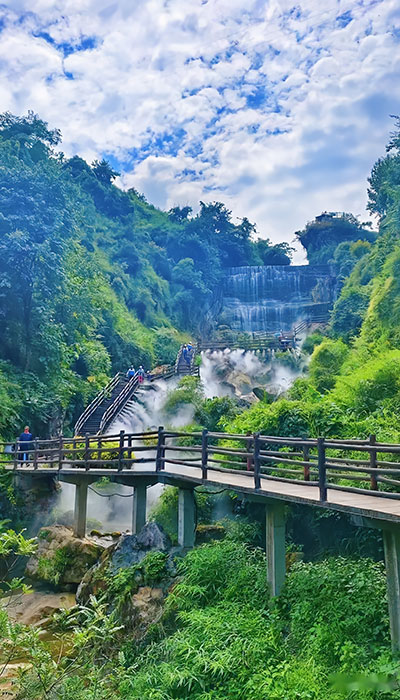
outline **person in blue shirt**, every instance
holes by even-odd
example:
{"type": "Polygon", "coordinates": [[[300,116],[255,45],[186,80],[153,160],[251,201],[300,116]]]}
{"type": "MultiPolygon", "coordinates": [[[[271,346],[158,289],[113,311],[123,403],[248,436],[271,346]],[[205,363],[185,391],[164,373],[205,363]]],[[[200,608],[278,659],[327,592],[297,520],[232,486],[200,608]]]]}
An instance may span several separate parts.
{"type": "Polygon", "coordinates": [[[140,366],[137,373],[138,374],[138,378],[139,384],[142,384],[144,381],[145,376],[145,372],[143,368],[143,366],[140,366]]]}
{"type": "Polygon", "coordinates": [[[19,436],[18,441],[18,459],[21,461],[28,461],[28,451],[31,451],[33,448],[33,436],[30,431],[29,426],[25,426],[23,433],[19,436]]]}
{"type": "Polygon", "coordinates": [[[135,372],[136,374],[134,367],[131,365],[126,374],[126,375],[129,379],[135,376],[135,372]]]}

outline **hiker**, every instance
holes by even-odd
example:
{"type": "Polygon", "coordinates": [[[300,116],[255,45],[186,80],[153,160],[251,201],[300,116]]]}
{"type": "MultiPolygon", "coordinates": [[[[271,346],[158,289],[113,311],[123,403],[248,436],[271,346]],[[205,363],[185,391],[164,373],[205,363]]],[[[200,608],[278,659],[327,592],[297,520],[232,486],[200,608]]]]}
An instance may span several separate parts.
{"type": "Polygon", "coordinates": [[[182,351],[183,357],[184,359],[187,364],[190,364],[190,359],[188,356],[188,348],[186,344],[184,344],[183,349],[183,353],[182,351]]]}
{"type": "Polygon", "coordinates": [[[23,433],[19,436],[18,441],[18,461],[28,461],[29,452],[24,450],[29,450],[29,451],[33,449],[33,436],[30,430],[29,426],[25,426],[23,433]]]}
{"type": "Polygon", "coordinates": [[[135,376],[136,373],[134,367],[131,365],[128,370],[126,374],[127,378],[130,379],[135,376]]]}
{"type": "Polygon", "coordinates": [[[144,382],[145,372],[143,368],[143,366],[140,366],[137,373],[138,377],[138,381],[140,385],[141,384],[144,382]]]}

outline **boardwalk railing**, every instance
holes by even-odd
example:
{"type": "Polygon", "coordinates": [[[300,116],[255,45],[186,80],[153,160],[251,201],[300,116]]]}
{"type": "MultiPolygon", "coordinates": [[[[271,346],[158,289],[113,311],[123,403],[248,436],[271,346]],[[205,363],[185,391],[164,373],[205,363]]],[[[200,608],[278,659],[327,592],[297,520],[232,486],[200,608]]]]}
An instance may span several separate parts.
{"type": "Polygon", "coordinates": [[[113,390],[124,375],[120,372],[118,372],[103,389],[96,396],[93,400],[86,408],[79,418],[75,426],[75,433],[80,434],[82,427],[86,421],[97,409],[103,401],[106,398],[111,395],[113,390]]]}
{"type": "Polygon", "coordinates": [[[198,343],[198,350],[222,350],[227,348],[234,349],[254,350],[275,349],[280,349],[282,346],[280,339],[285,341],[292,347],[294,346],[297,336],[313,324],[326,324],[329,318],[329,313],[317,315],[303,320],[290,331],[283,331],[282,334],[270,331],[256,331],[246,334],[244,332],[240,338],[232,341],[215,340],[211,339],[207,340],[202,339],[198,343]]]}
{"type": "Polygon", "coordinates": [[[159,429],[143,433],[124,433],[69,438],[63,437],[46,440],[35,440],[30,443],[0,443],[0,465],[9,470],[50,471],[72,470],[83,471],[105,469],[111,471],[134,470],[136,465],[148,464],[150,471],[168,471],[169,465],[182,468],[186,476],[215,481],[217,472],[243,474],[248,480],[248,489],[267,489],[266,483],[271,480],[307,484],[318,489],[319,500],[326,501],[327,491],[333,489],[400,499],[400,444],[378,443],[373,435],[364,440],[338,440],[331,438],[306,438],[267,436],[258,434],[240,435],[206,431],[189,433],[159,429]]]}

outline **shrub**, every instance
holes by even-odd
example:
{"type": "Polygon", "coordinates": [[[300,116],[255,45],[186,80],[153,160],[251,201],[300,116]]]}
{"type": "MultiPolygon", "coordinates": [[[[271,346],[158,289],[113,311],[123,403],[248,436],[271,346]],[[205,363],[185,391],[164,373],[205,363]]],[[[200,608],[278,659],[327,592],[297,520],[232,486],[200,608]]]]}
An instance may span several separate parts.
{"type": "Polygon", "coordinates": [[[301,348],[304,353],[311,355],[314,349],[317,345],[321,344],[324,339],[324,335],[318,329],[316,331],[307,336],[304,341],[301,348]]]}
{"type": "Polygon", "coordinates": [[[388,615],[385,600],[386,583],[382,564],[366,559],[333,558],[317,563],[298,563],[293,566],[288,576],[286,587],[279,601],[279,609],[288,631],[287,643],[292,652],[302,654],[309,658],[317,658],[332,669],[343,664],[343,656],[351,651],[355,668],[361,668],[369,656],[375,656],[380,648],[388,644],[389,636],[388,615]]]}
{"type": "Polygon", "coordinates": [[[326,339],[314,349],[311,359],[310,368],[310,379],[319,391],[325,391],[333,387],[336,375],[338,374],[348,353],[348,348],[342,340],[336,340],[326,339]]]}

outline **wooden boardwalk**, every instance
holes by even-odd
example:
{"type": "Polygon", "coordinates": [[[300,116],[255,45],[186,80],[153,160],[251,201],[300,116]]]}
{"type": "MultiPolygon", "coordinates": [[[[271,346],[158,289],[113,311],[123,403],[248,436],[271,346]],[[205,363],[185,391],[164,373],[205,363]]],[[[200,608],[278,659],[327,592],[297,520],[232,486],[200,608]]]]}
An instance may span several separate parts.
{"type": "Polygon", "coordinates": [[[275,499],[289,503],[297,503],[329,509],[370,518],[400,522],[400,495],[386,496],[373,495],[367,492],[361,493],[327,488],[327,501],[321,501],[317,482],[295,483],[272,477],[261,476],[260,488],[255,490],[253,473],[236,473],[232,470],[207,470],[207,478],[203,480],[201,465],[169,465],[168,469],[157,471],[155,467],[132,465],[132,468],[119,470],[114,468],[94,468],[87,470],[65,464],[61,470],[49,467],[43,467],[35,470],[32,466],[17,467],[15,474],[26,475],[30,474],[35,477],[53,476],[63,481],[89,478],[96,479],[106,476],[114,480],[135,486],[135,482],[147,478],[150,483],[164,483],[188,487],[205,486],[215,489],[227,488],[238,492],[252,500],[275,499]]]}
{"type": "Polygon", "coordinates": [[[271,499],[282,502],[306,504],[388,521],[400,521],[400,445],[378,443],[374,436],[363,440],[344,440],[283,437],[259,435],[232,435],[207,431],[186,433],[165,430],[161,427],[145,433],[89,436],[36,441],[29,447],[15,444],[13,455],[9,454],[13,445],[4,443],[0,461],[4,468],[20,475],[30,475],[34,478],[48,476],[75,483],[93,481],[103,476],[134,485],[139,481],[169,483],[191,488],[199,485],[236,490],[250,499],[271,499]]]}

